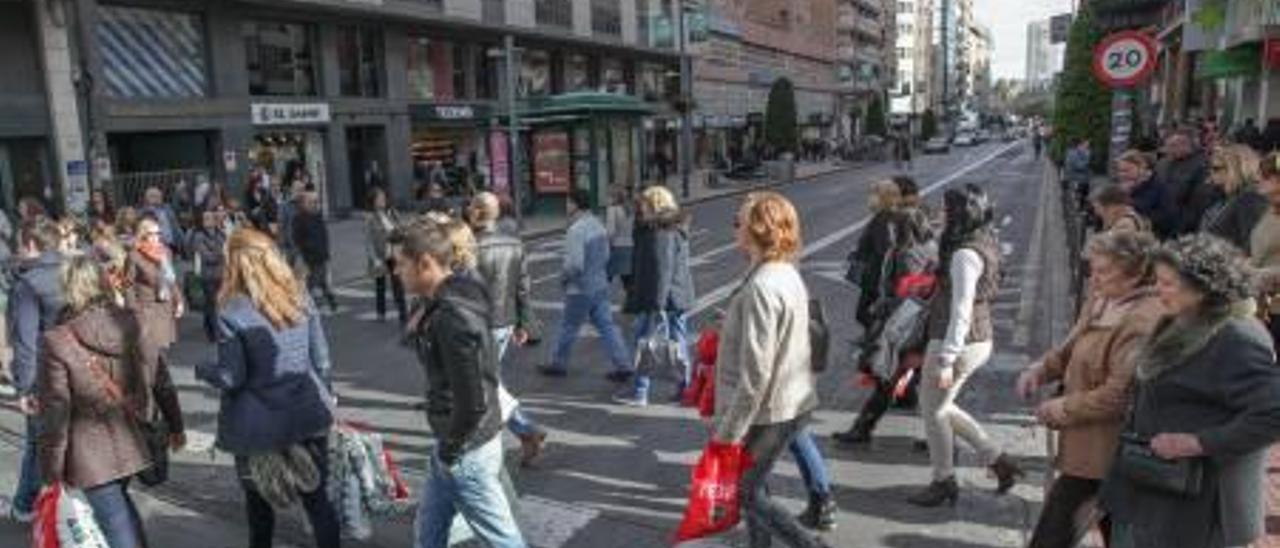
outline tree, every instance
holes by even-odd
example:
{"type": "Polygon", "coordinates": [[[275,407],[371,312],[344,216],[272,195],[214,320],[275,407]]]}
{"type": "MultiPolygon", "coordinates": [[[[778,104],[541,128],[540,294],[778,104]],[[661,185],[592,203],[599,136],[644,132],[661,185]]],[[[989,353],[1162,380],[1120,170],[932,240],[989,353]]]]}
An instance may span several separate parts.
{"type": "Polygon", "coordinates": [[[1108,145],[1110,125],[1111,91],[1094,76],[1092,69],[1094,48],[1103,37],[1103,31],[1094,25],[1092,11],[1086,4],[1073,23],[1069,35],[1064,69],[1058,83],[1053,120],[1053,139],[1050,145],[1050,156],[1057,162],[1061,162],[1070,143],[1083,139],[1090,139],[1094,169],[1102,172],[1107,164],[1108,145]]]}
{"type": "Polygon", "coordinates": [[[778,78],[773,84],[768,99],[765,117],[764,137],[766,142],[776,153],[789,152],[794,152],[798,141],[797,114],[794,88],[792,83],[786,78],[778,78]]]}
{"type": "Polygon", "coordinates": [[[883,136],[887,134],[886,120],[883,103],[879,97],[874,97],[868,106],[866,123],[867,133],[871,135],[883,136]]]}
{"type": "Polygon", "coordinates": [[[927,109],[922,113],[921,128],[922,138],[926,140],[933,138],[938,133],[938,121],[935,112],[931,109],[927,109]]]}

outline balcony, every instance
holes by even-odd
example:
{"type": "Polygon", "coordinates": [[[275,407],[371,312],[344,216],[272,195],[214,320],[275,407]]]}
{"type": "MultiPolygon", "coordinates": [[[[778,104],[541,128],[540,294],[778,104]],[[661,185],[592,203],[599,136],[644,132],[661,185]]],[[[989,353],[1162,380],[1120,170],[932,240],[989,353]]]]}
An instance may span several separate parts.
{"type": "Polygon", "coordinates": [[[883,15],[882,5],[878,2],[874,0],[852,0],[851,3],[859,9],[873,14],[878,18],[883,15]]]}
{"type": "Polygon", "coordinates": [[[837,30],[841,32],[847,32],[852,31],[856,28],[857,20],[858,18],[853,10],[847,6],[841,5],[838,11],[837,30]]]}
{"type": "Polygon", "coordinates": [[[840,61],[853,61],[856,57],[856,48],[852,45],[846,44],[838,47],[837,50],[837,56],[840,61]]]}

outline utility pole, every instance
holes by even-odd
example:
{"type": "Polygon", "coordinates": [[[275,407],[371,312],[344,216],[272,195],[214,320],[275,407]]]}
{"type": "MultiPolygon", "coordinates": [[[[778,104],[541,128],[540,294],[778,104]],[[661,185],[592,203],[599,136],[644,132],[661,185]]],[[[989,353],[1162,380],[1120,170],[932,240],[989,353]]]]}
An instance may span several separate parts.
{"type": "Polygon", "coordinates": [[[677,16],[678,49],[680,58],[681,102],[682,106],[681,121],[682,130],[680,152],[680,166],[683,198],[689,198],[691,193],[690,184],[692,164],[693,131],[692,126],[692,106],[693,100],[691,60],[687,51],[688,36],[685,21],[685,0],[681,0],[676,3],[677,16]]]}
{"type": "Polygon", "coordinates": [[[504,37],[505,77],[506,83],[506,104],[508,116],[508,163],[509,175],[508,180],[511,197],[515,211],[517,226],[523,228],[523,204],[521,200],[520,161],[519,130],[517,106],[517,79],[515,39],[513,35],[509,34],[504,37]]]}

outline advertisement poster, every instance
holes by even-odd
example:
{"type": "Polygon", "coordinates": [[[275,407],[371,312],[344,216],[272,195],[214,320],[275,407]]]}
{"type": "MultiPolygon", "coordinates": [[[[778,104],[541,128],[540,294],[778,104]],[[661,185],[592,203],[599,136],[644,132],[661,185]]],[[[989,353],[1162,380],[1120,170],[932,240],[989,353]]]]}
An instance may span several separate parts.
{"type": "Polygon", "coordinates": [[[489,140],[490,162],[490,173],[493,192],[500,195],[510,194],[509,174],[508,137],[506,133],[496,131],[490,133],[489,140]]]}
{"type": "Polygon", "coordinates": [[[568,135],[563,130],[537,133],[533,138],[534,144],[534,174],[535,190],[539,193],[568,193],[570,188],[570,155],[568,135]]]}

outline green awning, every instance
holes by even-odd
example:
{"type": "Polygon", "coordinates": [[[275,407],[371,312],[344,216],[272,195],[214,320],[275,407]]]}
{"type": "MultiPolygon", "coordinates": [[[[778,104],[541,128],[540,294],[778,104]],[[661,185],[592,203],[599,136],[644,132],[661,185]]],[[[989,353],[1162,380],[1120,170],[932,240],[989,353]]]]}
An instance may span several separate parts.
{"type": "Polygon", "coordinates": [[[541,116],[587,114],[616,114],[642,116],[654,114],[654,108],[634,96],[595,92],[573,92],[559,95],[528,100],[522,109],[522,116],[541,116]]]}
{"type": "Polygon", "coordinates": [[[1203,52],[1196,74],[1197,79],[1213,79],[1256,76],[1260,73],[1261,63],[1261,51],[1258,44],[1248,44],[1225,50],[1203,52]]]}

